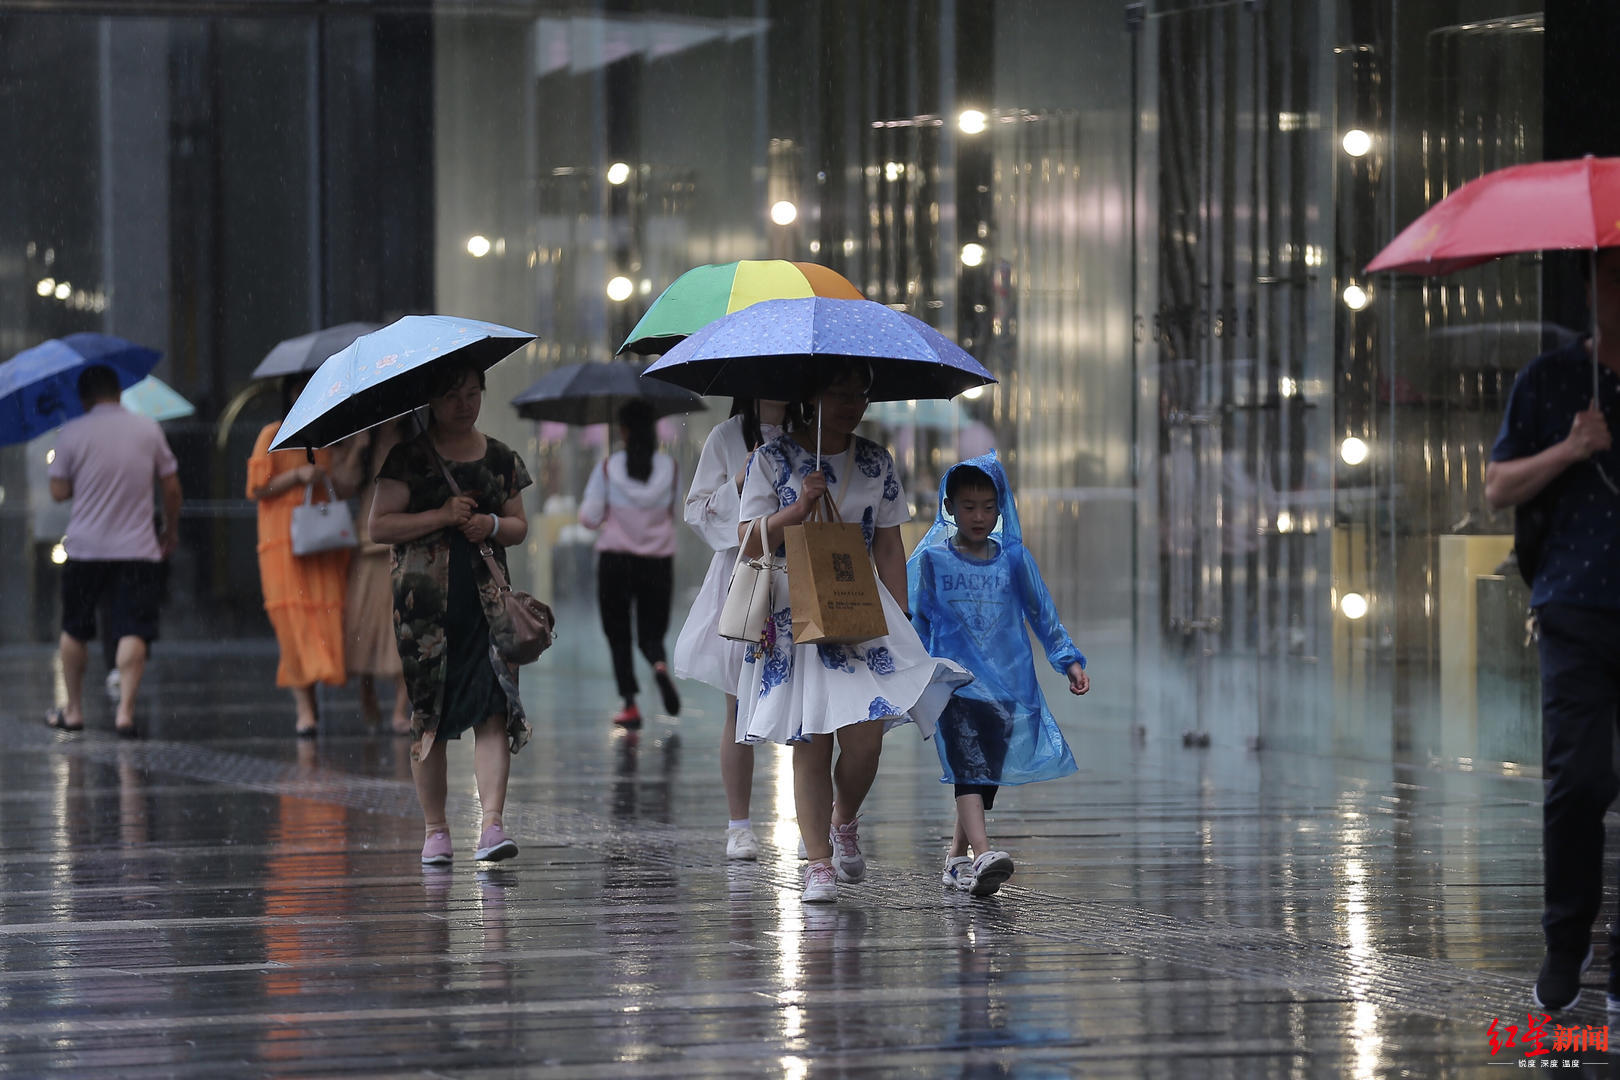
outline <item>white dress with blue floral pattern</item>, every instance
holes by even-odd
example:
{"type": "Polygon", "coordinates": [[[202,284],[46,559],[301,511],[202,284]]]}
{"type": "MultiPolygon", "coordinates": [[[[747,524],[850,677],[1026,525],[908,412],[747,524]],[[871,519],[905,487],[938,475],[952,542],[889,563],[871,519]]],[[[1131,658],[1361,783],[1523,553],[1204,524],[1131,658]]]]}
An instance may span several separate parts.
{"type": "MultiPolygon", "coordinates": [[[[879,590],[890,634],[858,645],[796,645],[792,642],[788,584],[784,573],[773,578],[772,617],[764,644],[749,649],[738,686],[738,742],[794,743],[856,723],[881,719],[887,727],[915,721],[924,737],[932,737],[938,717],[955,689],[972,681],[973,676],[954,662],[929,656],[900,606],[880,583],[879,590]]],[[[870,553],[877,528],[899,526],[911,517],[890,453],[881,446],[857,435],[849,452],[823,456],[822,469],[844,520],[860,523],[870,553]]],[[[770,514],[799,500],[804,477],[816,468],[815,455],[786,435],[759,448],[749,465],[738,515],[742,522],[770,514]]]]}

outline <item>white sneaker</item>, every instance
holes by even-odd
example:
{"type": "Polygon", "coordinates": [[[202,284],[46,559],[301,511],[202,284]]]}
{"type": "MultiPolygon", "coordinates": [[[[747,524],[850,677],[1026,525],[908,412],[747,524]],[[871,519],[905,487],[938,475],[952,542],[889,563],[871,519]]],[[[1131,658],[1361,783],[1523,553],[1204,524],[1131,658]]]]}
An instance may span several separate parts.
{"type": "Polygon", "coordinates": [[[1002,884],[1013,875],[1015,869],[1013,861],[1007,853],[1000,851],[989,851],[979,856],[972,864],[972,880],[969,891],[976,896],[984,896],[993,894],[998,891],[1002,884]]]}
{"type": "Polygon", "coordinates": [[[758,842],[751,828],[746,826],[728,827],[726,841],[726,856],[728,860],[757,860],[759,853],[758,842]]]}
{"type": "Polygon", "coordinates": [[[856,883],[862,881],[866,875],[866,863],[859,847],[858,822],[852,821],[842,826],[833,825],[828,835],[832,845],[832,864],[840,881],[848,883],[856,883]]]}
{"type": "Polygon", "coordinates": [[[805,886],[801,898],[803,903],[834,903],[837,898],[837,877],[832,867],[826,863],[813,863],[805,869],[805,886]]]}
{"type": "Polygon", "coordinates": [[[973,875],[971,869],[973,861],[971,855],[948,857],[942,875],[942,883],[949,887],[965,891],[970,890],[973,883],[973,875]]]}

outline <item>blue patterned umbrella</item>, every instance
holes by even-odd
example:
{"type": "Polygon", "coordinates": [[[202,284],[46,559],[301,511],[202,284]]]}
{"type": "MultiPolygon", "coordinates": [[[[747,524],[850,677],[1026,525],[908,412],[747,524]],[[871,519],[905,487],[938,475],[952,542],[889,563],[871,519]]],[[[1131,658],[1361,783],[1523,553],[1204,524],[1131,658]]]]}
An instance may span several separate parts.
{"type": "Polygon", "coordinates": [[[407,316],[375,332],[360,337],[320,365],[283,422],[271,449],[327,446],[427,403],[435,369],[451,359],[486,369],[535,339],[534,335],[497,324],[439,315],[407,316]]]}
{"type": "Polygon", "coordinates": [[[712,322],[679,343],[644,372],[646,377],[664,380],[700,393],[783,400],[801,398],[818,368],[848,358],[869,361],[874,375],[869,398],[878,401],[952,397],[966,389],[995,382],[995,378],[968,353],[920,320],[872,301],[813,297],[762,301],[712,322]]]}
{"type": "Polygon", "coordinates": [[[142,380],[161,359],[158,352],[113,336],[86,332],[50,340],[24,351],[0,365],[0,445],[23,442],[51,430],[84,413],[77,393],[77,380],[87,367],[102,364],[116,371],[121,389],[126,389],[142,380]]]}

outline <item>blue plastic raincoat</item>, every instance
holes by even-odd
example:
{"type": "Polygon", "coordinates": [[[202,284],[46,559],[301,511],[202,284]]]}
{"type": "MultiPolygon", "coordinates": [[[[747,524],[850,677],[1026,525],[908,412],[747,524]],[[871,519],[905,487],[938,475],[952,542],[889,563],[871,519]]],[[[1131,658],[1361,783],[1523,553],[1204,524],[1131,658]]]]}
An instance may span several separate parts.
{"type": "Polygon", "coordinates": [[[1016,507],[1005,473],[993,452],[952,466],[941,483],[936,521],[908,560],[908,581],[913,623],[929,654],[955,661],[975,674],[975,681],[959,690],[940,719],[937,744],[946,784],[1017,785],[1073,774],[1078,768],[1038,685],[1026,619],[1045,648],[1048,660],[1060,674],[1084,658],[1064,628],[1034,560],[1023,544],[1016,507]],[[944,507],[949,473],[969,464],[989,475],[996,487],[1000,520],[990,539],[990,558],[977,559],[958,551],[951,541],[957,528],[944,507]]]}

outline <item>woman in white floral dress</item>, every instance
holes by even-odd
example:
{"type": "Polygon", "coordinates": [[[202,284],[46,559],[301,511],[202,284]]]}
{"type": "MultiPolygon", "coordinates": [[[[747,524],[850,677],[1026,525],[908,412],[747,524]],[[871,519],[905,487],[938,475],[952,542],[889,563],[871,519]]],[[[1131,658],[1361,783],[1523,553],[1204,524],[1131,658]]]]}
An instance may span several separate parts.
{"type": "MultiPolygon", "coordinates": [[[[831,365],[807,399],[808,425],[762,446],[750,461],[741,496],[739,538],[749,521],[768,516],[767,531],[775,548],[785,527],[805,521],[813,505],[825,492],[835,501],[844,520],[860,523],[877,571],[889,634],[858,645],[828,646],[793,644],[786,574],[774,574],[772,614],[764,642],[747,654],[738,688],[738,728],[744,741],[792,744],[797,816],[808,859],[803,898],[806,902],[835,902],[838,882],[859,882],[867,870],[858,843],[856,816],[876,774],[882,737],[888,727],[915,721],[926,738],[954,689],[971,681],[973,676],[950,661],[929,657],[911,626],[906,609],[905,551],[898,527],[911,516],[888,450],[853,433],[864,415],[871,375],[864,361],[831,365]],[[819,469],[816,451],[818,423],[822,442],[819,469]],[[841,751],[834,767],[834,740],[841,751]]],[[[757,533],[749,542],[751,555],[762,549],[757,533]]]]}

